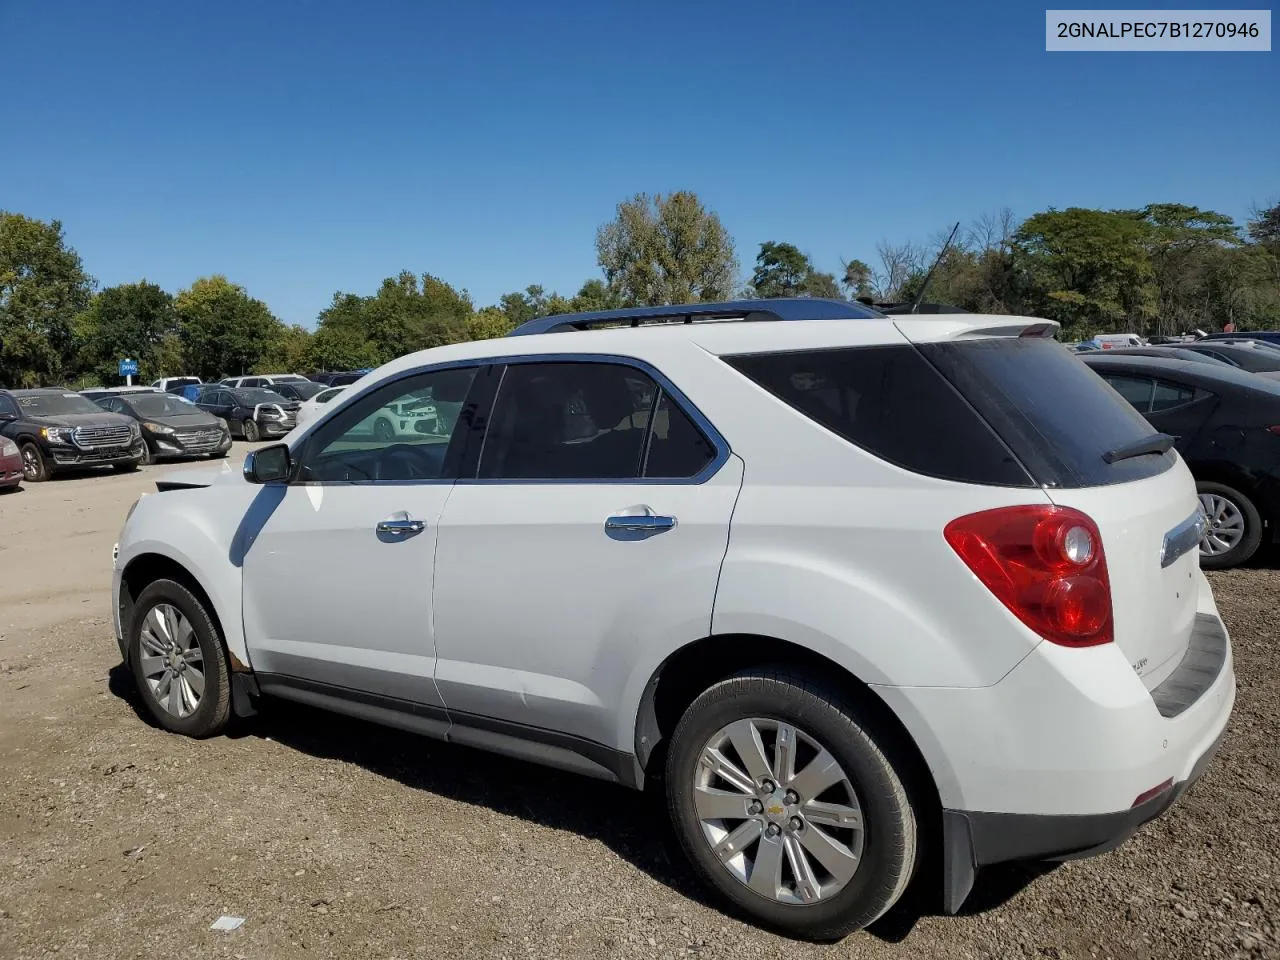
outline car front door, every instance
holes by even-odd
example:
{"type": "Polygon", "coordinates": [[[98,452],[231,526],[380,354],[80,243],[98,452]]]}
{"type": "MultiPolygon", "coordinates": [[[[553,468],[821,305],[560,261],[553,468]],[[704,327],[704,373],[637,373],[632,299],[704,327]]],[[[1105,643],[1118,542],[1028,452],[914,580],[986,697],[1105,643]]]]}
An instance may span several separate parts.
{"type": "Polygon", "coordinates": [[[456,368],[416,373],[382,386],[359,398],[296,446],[290,483],[264,486],[259,503],[246,519],[249,541],[243,556],[243,614],[246,643],[262,688],[284,693],[304,689],[315,695],[373,697],[382,709],[426,710],[427,722],[444,722],[433,678],[435,655],[432,627],[432,585],[437,526],[467,441],[470,421],[465,411],[441,432],[387,443],[353,429],[374,409],[427,387],[464,400],[480,368],[456,368]]]}
{"type": "Polygon", "coordinates": [[[458,481],[442,516],[437,546],[434,612],[438,657],[436,679],[453,723],[449,738],[491,746],[494,733],[562,748],[601,767],[629,752],[632,746],[617,719],[618,707],[645,654],[706,636],[710,628],[715,588],[728,540],[730,517],[742,480],[742,464],[708,422],[655,370],[622,360],[512,362],[502,374],[474,477],[458,481]]]}

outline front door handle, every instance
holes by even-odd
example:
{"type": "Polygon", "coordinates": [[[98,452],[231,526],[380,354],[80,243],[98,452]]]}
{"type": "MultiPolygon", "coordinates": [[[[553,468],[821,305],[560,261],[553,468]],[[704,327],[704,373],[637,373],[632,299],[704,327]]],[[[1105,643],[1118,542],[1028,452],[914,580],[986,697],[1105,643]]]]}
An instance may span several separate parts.
{"type": "Polygon", "coordinates": [[[650,514],[642,515],[622,515],[612,516],[606,519],[605,526],[607,530],[626,531],[657,532],[673,529],[677,524],[676,517],[650,514]]]}
{"type": "Polygon", "coordinates": [[[425,522],[417,519],[411,519],[404,515],[397,517],[389,518],[379,522],[376,526],[376,533],[396,537],[406,537],[420,533],[425,529],[425,522]]]}

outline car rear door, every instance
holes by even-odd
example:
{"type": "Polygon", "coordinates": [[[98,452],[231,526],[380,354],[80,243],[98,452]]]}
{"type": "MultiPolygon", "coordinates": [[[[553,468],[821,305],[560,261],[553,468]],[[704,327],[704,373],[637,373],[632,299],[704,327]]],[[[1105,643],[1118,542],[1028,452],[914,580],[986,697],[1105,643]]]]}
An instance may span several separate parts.
{"type": "Polygon", "coordinates": [[[435,688],[432,586],[439,518],[449,496],[467,438],[471,418],[458,418],[442,433],[386,443],[354,428],[375,408],[418,390],[435,388],[464,399],[480,368],[427,370],[398,379],[353,402],[297,446],[294,478],[286,485],[264,487],[254,532],[243,561],[243,612],[245,636],[253,666],[264,689],[300,699],[361,696],[379,709],[421,714],[429,725],[444,726],[442,702],[435,688]]]}
{"type": "Polygon", "coordinates": [[[449,738],[465,740],[480,728],[529,739],[560,738],[626,752],[634,745],[618,742],[617,712],[627,680],[648,647],[693,641],[709,633],[717,577],[727,546],[730,518],[742,479],[742,463],[678,389],[653,369],[629,359],[574,358],[540,361],[511,362],[503,375],[473,479],[460,479],[442,516],[437,547],[434,612],[438,655],[436,680],[455,726],[449,738]]]}

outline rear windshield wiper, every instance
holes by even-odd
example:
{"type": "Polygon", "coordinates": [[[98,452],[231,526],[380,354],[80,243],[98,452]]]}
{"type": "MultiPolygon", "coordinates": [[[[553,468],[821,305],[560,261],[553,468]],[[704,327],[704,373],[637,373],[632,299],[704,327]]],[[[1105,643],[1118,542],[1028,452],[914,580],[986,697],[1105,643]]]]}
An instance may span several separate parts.
{"type": "Polygon", "coordinates": [[[1162,433],[1156,433],[1104,453],[1102,459],[1109,464],[1124,460],[1146,455],[1154,455],[1163,454],[1173,447],[1176,441],[1175,437],[1162,433]]]}

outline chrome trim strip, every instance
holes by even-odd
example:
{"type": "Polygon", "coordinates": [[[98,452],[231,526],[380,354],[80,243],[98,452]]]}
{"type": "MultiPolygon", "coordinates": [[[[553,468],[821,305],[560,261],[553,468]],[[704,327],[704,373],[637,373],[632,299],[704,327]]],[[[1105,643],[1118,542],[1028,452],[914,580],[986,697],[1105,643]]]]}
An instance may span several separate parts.
{"type": "Polygon", "coordinates": [[[1161,552],[1161,568],[1167,568],[1183,555],[1193,549],[1197,548],[1207,529],[1207,521],[1202,510],[1197,509],[1191,516],[1165,534],[1161,552]]]}

